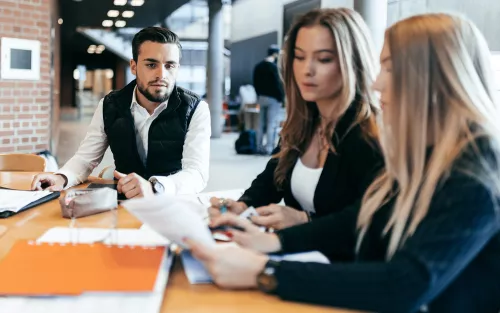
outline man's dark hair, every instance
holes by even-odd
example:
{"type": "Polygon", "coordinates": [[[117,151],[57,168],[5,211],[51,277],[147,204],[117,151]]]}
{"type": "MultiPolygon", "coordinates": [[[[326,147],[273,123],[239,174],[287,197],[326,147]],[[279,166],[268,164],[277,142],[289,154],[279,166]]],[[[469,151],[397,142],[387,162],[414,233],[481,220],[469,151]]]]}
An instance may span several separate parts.
{"type": "Polygon", "coordinates": [[[280,50],[278,45],[272,44],[274,45],[269,46],[267,53],[268,53],[268,56],[270,56],[276,53],[280,54],[279,53],[280,50]]]}
{"type": "Polygon", "coordinates": [[[137,62],[139,53],[140,46],[145,42],[148,41],[165,44],[169,43],[176,44],[181,52],[182,51],[182,47],[180,43],[179,38],[175,33],[165,28],[159,27],[147,27],[138,32],[134,37],[132,41],[132,46],[133,58],[135,62],[137,62]]]}

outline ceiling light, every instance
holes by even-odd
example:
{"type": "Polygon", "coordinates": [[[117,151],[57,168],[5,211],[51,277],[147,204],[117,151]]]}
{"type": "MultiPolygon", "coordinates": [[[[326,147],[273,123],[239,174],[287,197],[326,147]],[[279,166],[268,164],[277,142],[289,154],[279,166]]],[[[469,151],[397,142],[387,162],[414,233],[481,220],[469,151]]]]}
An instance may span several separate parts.
{"type": "Polygon", "coordinates": [[[126,26],[126,22],[122,20],[118,20],[115,22],[115,26],[118,27],[124,27],[126,26]]]}
{"type": "Polygon", "coordinates": [[[102,50],[96,50],[95,53],[97,54],[101,54],[102,52],[102,50]]]}
{"type": "Polygon", "coordinates": [[[106,70],[105,71],[105,76],[107,79],[111,79],[114,77],[114,73],[113,70],[109,69],[108,69],[106,70]]]}
{"type": "Polygon", "coordinates": [[[130,4],[133,6],[142,6],[144,4],[144,0],[132,0],[130,4]]]}
{"type": "Polygon", "coordinates": [[[58,24],[61,25],[63,24],[63,19],[61,18],[58,19],[58,24]]]}
{"type": "Polygon", "coordinates": [[[127,0],[114,0],[114,5],[117,6],[124,6],[127,2],[127,0]]]}
{"type": "Polygon", "coordinates": [[[102,22],[102,26],[105,27],[111,27],[113,25],[113,21],[111,20],[105,20],[102,22]]]}
{"type": "Polygon", "coordinates": [[[87,51],[89,54],[94,54],[95,52],[95,50],[89,48],[87,51]]]}
{"type": "Polygon", "coordinates": [[[97,50],[101,50],[101,51],[105,50],[105,46],[103,45],[99,45],[98,47],[97,45],[97,50]]]}
{"type": "Polygon", "coordinates": [[[134,11],[124,11],[122,14],[123,17],[126,18],[130,18],[134,16],[134,11]]]}
{"type": "Polygon", "coordinates": [[[109,18],[110,17],[118,17],[119,15],[119,11],[117,10],[109,10],[107,14],[109,18]]]}

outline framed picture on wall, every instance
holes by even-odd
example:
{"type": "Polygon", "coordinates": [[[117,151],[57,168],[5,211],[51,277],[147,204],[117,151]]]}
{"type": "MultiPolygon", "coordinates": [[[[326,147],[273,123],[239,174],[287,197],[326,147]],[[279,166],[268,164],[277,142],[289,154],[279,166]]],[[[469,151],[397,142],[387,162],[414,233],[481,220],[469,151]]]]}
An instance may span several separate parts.
{"type": "Polygon", "coordinates": [[[34,80],[40,80],[40,41],[3,37],[0,44],[1,48],[0,53],[1,53],[0,64],[0,79],[34,80]]]}

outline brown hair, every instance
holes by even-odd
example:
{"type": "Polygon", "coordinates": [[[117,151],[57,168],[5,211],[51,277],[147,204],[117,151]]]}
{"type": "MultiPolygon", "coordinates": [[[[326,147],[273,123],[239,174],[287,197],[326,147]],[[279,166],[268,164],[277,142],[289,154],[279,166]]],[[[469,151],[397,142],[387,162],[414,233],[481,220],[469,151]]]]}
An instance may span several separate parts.
{"type": "MultiPolygon", "coordinates": [[[[377,130],[375,117],[378,107],[371,85],[375,77],[377,60],[368,28],[359,14],[352,10],[344,8],[336,9],[319,9],[308,12],[295,22],[288,33],[284,48],[282,62],[282,75],[285,87],[287,102],[286,108],[287,118],[281,132],[281,148],[279,153],[273,157],[279,158],[275,173],[275,182],[280,188],[283,184],[289,171],[294,165],[299,157],[305,152],[311,141],[318,123],[319,113],[316,104],[307,102],[302,98],[294,77],[293,68],[295,44],[298,32],[303,27],[308,27],[318,25],[325,27],[330,31],[337,47],[340,70],[343,82],[339,96],[341,105],[334,110],[333,122],[328,125],[326,131],[327,138],[332,138],[336,124],[353,103],[356,112],[352,124],[347,127],[347,132],[359,123],[366,138],[377,138],[377,130]]],[[[335,153],[335,146],[330,141],[330,149],[335,153]]]]}

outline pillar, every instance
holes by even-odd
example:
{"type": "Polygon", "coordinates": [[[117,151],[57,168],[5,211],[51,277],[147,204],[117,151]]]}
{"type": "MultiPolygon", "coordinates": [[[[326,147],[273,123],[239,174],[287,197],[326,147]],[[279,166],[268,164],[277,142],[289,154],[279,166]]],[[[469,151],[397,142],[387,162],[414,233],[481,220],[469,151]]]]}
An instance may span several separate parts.
{"type": "Polygon", "coordinates": [[[371,32],[375,45],[377,52],[380,52],[383,46],[385,30],[387,26],[387,16],[388,0],[354,0],[354,9],[362,16],[369,28],[371,32]]]}
{"type": "Polygon", "coordinates": [[[207,63],[207,101],[209,105],[211,114],[211,122],[212,138],[218,138],[221,136],[223,125],[222,109],[223,103],[223,70],[224,66],[223,59],[224,40],[223,23],[223,19],[222,0],[208,0],[209,12],[209,31],[208,40],[207,63]]]}

